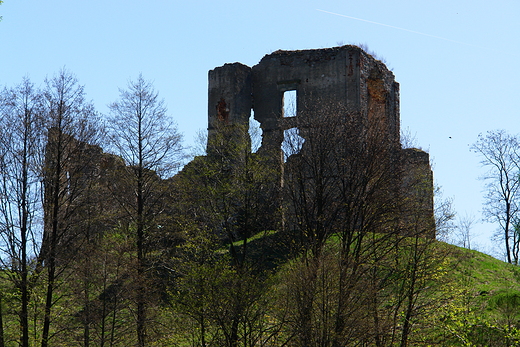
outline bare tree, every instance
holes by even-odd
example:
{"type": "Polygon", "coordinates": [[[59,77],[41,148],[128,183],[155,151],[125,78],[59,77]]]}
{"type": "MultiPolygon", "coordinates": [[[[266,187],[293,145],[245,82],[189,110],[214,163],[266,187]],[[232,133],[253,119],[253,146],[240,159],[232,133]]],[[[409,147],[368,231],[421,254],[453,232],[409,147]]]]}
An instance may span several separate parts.
{"type": "MultiPolygon", "coordinates": [[[[419,304],[419,298],[423,297],[426,280],[422,273],[430,259],[428,249],[422,244],[431,243],[435,234],[431,204],[431,183],[429,170],[412,167],[409,150],[405,152],[383,117],[367,117],[350,113],[340,105],[320,104],[318,108],[302,110],[298,117],[298,132],[292,131],[283,146],[286,156],[284,183],[287,210],[286,215],[288,228],[293,230],[302,250],[302,261],[296,268],[288,284],[288,295],[293,302],[290,322],[295,322],[290,329],[299,345],[342,346],[358,343],[379,346],[399,344],[406,347],[416,317],[424,303],[419,304]],[[387,302],[397,302],[389,307],[387,302]]],[[[414,157],[424,159],[425,155],[413,152],[414,157]]]]}
{"type": "Polygon", "coordinates": [[[20,294],[20,307],[18,311],[20,331],[20,346],[29,347],[29,332],[28,309],[32,286],[31,279],[34,275],[30,265],[32,259],[37,255],[39,243],[38,237],[41,232],[42,219],[41,208],[41,178],[42,156],[44,145],[43,137],[44,131],[43,124],[41,95],[26,77],[17,87],[8,90],[4,90],[0,96],[0,154],[0,172],[1,176],[0,193],[1,200],[0,211],[0,224],[2,244],[1,250],[3,254],[0,259],[3,263],[3,267],[12,270],[7,272],[20,294]]]}
{"type": "Polygon", "coordinates": [[[434,211],[436,238],[441,241],[448,242],[452,233],[456,228],[454,221],[456,214],[453,207],[453,197],[444,197],[443,194],[442,187],[436,186],[434,189],[435,202],[434,205],[434,211]]]}
{"type": "Polygon", "coordinates": [[[480,134],[477,141],[471,146],[471,150],[481,156],[481,165],[489,170],[481,179],[486,182],[486,192],[484,204],[484,216],[491,222],[496,222],[499,226],[501,239],[503,239],[507,262],[517,264],[519,260],[520,235],[516,232],[515,227],[519,222],[519,210],[518,201],[520,190],[520,165],[519,140],[517,136],[511,135],[504,130],[488,131],[485,135],[480,134]]]}
{"type": "Polygon", "coordinates": [[[306,282],[298,290],[292,289],[297,296],[296,302],[297,314],[295,332],[299,344],[331,346],[345,345],[361,334],[360,327],[367,327],[366,323],[354,325],[354,321],[364,321],[370,318],[365,314],[368,296],[362,294],[361,288],[367,288],[368,267],[361,265],[376,255],[380,257],[386,253],[376,251],[384,238],[370,238],[371,233],[379,231],[396,231],[397,204],[390,204],[389,197],[397,195],[397,167],[398,159],[392,151],[392,143],[387,141],[386,135],[376,123],[368,127],[361,118],[349,113],[340,105],[323,104],[316,110],[301,110],[298,131],[291,131],[283,146],[286,156],[284,183],[287,199],[287,226],[296,232],[296,237],[303,252],[306,266],[299,270],[306,282]],[[331,261],[323,251],[327,242],[334,234],[339,240],[339,253],[334,271],[324,269],[332,265],[322,263],[331,261]],[[314,307],[323,301],[327,308],[316,312],[314,307]]]}
{"type": "Polygon", "coordinates": [[[412,133],[410,128],[409,127],[401,129],[400,140],[402,149],[403,148],[420,148],[417,138],[416,133],[412,133]]]}
{"type": "Polygon", "coordinates": [[[135,229],[135,234],[137,258],[137,291],[136,295],[137,311],[136,317],[138,346],[147,346],[147,294],[144,282],[147,270],[147,255],[146,240],[150,232],[154,227],[154,220],[156,213],[160,208],[161,196],[165,193],[159,184],[158,176],[163,177],[172,173],[179,167],[182,149],[181,144],[182,137],[178,132],[175,124],[168,118],[166,109],[163,100],[159,99],[158,94],[153,88],[152,84],[139,75],[136,81],[129,81],[127,90],[120,90],[120,99],[109,106],[111,114],[110,121],[110,137],[116,151],[123,159],[128,167],[124,176],[132,190],[132,196],[120,197],[121,204],[135,229]]]}
{"type": "Polygon", "coordinates": [[[472,235],[472,229],[476,221],[473,215],[466,214],[458,219],[458,224],[456,228],[459,240],[459,244],[463,247],[468,249],[472,249],[471,243],[474,235],[472,235]]]}
{"type": "Polygon", "coordinates": [[[78,84],[77,80],[69,71],[62,70],[51,79],[46,79],[43,92],[45,125],[47,141],[45,149],[45,161],[43,170],[44,184],[44,231],[41,250],[39,256],[39,264],[44,266],[47,275],[46,286],[47,284],[41,347],[49,346],[51,321],[53,317],[51,313],[52,308],[56,303],[55,292],[58,278],[67,268],[68,264],[74,260],[75,248],[78,244],[78,238],[81,212],[85,206],[81,203],[81,197],[92,176],[93,172],[84,169],[90,166],[92,159],[88,150],[90,145],[96,142],[99,132],[99,123],[95,112],[91,103],[86,102],[84,98],[84,88],[78,84]]]}

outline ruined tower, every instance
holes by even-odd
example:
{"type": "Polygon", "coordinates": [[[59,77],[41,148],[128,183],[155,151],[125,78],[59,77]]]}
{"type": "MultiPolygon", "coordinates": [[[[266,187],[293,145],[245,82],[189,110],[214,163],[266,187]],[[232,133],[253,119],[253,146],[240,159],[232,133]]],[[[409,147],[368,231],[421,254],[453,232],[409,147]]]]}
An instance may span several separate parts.
{"type": "Polygon", "coordinates": [[[375,128],[377,123],[379,140],[390,148],[393,168],[402,172],[400,180],[396,185],[414,208],[419,205],[429,230],[433,230],[433,186],[428,154],[418,150],[402,150],[400,142],[399,87],[392,72],[380,61],[356,46],[349,45],[325,49],[290,51],[277,51],[263,57],[259,63],[251,68],[239,63],[227,64],[209,71],[208,123],[208,141],[215,135],[219,124],[248,126],[251,109],[262,130],[262,143],[258,153],[273,161],[273,165],[278,167],[278,185],[283,183],[284,160],[282,149],[285,131],[297,128],[305,139],[305,124],[311,124],[312,118],[321,117],[324,108],[334,106],[339,117],[343,117],[356,126],[360,134],[375,128]],[[284,105],[289,93],[296,96],[295,109],[289,115],[284,105]],[[423,182],[419,185],[411,184],[419,179],[423,182]]]}

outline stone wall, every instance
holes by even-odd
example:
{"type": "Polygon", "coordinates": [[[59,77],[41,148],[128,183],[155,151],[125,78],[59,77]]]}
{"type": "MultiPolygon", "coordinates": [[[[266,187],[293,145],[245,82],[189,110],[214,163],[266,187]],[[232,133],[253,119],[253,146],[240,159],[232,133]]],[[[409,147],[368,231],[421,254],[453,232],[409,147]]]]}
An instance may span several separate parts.
{"type": "MultiPolygon", "coordinates": [[[[285,130],[297,128],[305,139],[305,127],[311,126],[313,120],[333,111],[354,127],[360,136],[376,135],[386,148],[390,148],[389,171],[400,172],[401,182],[398,186],[400,193],[395,193],[395,199],[400,200],[406,197],[406,206],[402,220],[408,223],[413,219],[404,216],[411,212],[411,206],[418,208],[423,217],[422,223],[430,236],[434,236],[433,207],[433,180],[427,153],[417,150],[402,150],[400,142],[399,87],[390,69],[357,46],[349,45],[325,49],[290,51],[277,51],[263,57],[259,63],[251,68],[239,63],[227,64],[209,71],[208,125],[208,144],[215,135],[219,124],[248,126],[251,109],[262,130],[262,144],[257,153],[272,161],[277,177],[272,177],[275,184],[283,184],[284,160],[282,145],[285,130]],[[291,114],[284,114],[284,96],[287,91],[296,91],[296,110],[291,114]]],[[[229,146],[235,145],[230,141],[229,146]]]]}

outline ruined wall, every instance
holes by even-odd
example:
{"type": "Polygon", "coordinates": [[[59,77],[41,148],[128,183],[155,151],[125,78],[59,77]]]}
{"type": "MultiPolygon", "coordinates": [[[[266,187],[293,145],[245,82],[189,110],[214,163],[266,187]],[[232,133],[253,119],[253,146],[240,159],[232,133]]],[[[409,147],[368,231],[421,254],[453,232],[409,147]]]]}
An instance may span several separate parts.
{"type": "MultiPolygon", "coordinates": [[[[208,139],[212,139],[216,134],[218,128],[222,125],[241,125],[247,129],[252,107],[252,93],[251,68],[245,65],[238,63],[226,64],[209,72],[208,107],[208,139]]],[[[208,147],[208,153],[212,149],[208,147]]]]}
{"type": "Polygon", "coordinates": [[[279,153],[285,130],[298,126],[302,117],[318,115],[323,104],[341,105],[347,113],[368,121],[375,118],[374,114],[385,118],[389,140],[399,143],[399,85],[394,79],[393,73],[382,63],[366,53],[358,47],[351,45],[326,49],[293,51],[277,51],[263,57],[259,63],[251,68],[239,63],[227,64],[209,71],[208,122],[209,137],[211,137],[218,121],[234,124],[238,123],[247,124],[253,108],[254,117],[261,125],[263,136],[261,151],[269,152],[272,157],[281,157],[279,153]],[[297,96],[296,115],[283,115],[284,91],[296,90],[297,96]]]}
{"type": "Polygon", "coordinates": [[[393,73],[382,63],[356,46],[346,46],[325,49],[290,51],[277,51],[263,57],[259,63],[251,68],[239,63],[227,64],[209,72],[208,124],[208,144],[214,135],[218,124],[247,126],[252,109],[256,120],[260,123],[262,131],[262,144],[258,153],[272,161],[274,167],[280,168],[277,172],[278,178],[272,178],[278,184],[283,184],[284,159],[281,148],[285,129],[298,128],[303,138],[312,119],[321,117],[332,109],[349,124],[354,124],[361,137],[372,131],[390,151],[389,171],[403,172],[399,190],[403,190],[402,196],[406,196],[411,205],[420,205],[426,216],[428,226],[433,224],[433,182],[427,153],[402,151],[400,143],[399,85],[395,80],[393,73]],[[296,111],[291,114],[284,114],[284,94],[288,91],[296,91],[296,111]],[[421,184],[426,189],[420,194],[408,186],[415,182],[411,177],[420,173],[423,180],[421,184]]]}
{"type": "Polygon", "coordinates": [[[430,165],[428,153],[415,148],[408,148],[400,151],[401,155],[402,171],[402,176],[401,180],[404,204],[403,222],[406,229],[409,229],[412,233],[417,232],[421,233],[433,238],[435,237],[434,205],[433,192],[433,173],[430,165]],[[422,230],[417,230],[417,228],[422,228],[422,230]]]}
{"type": "Polygon", "coordinates": [[[375,98],[370,96],[369,90],[374,90],[373,84],[381,90],[373,91],[381,94],[381,99],[385,105],[384,116],[388,121],[388,133],[394,141],[399,142],[398,84],[394,81],[393,74],[382,64],[354,45],[327,49],[294,51],[278,51],[266,56],[252,68],[253,94],[253,106],[255,119],[261,123],[263,134],[263,149],[272,153],[280,150],[284,130],[298,126],[301,118],[318,116],[325,105],[335,105],[344,109],[345,113],[368,121],[375,98]],[[295,90],[297,94],[297,112],[292,118],[282,114],[284,91],[295,90]],[[376,83],[370,83],[373,79],[376,83]]]}
{"type": "Polygon", "coordinates": [[[46,260],[50,253],[52,243],[53,223],[57,223],[57,235],[55,235],[54,256],[56,261],[68,261],[85,250],[84,244],[86,239],[93,240],[105,231],[117,224],[115,220],[121,215],[116,212],[117,201],[114,197],[113,191],[132,193],[128,189],[122,187],[121,171],[125,168],[124,162],[117,156],[104,153],[101,147],[77,140],[74,136],[59,132],[56,128],[50,128],[45,151],[44,186],[44,226],[41,250],[39,257],[40,261],[46,260]],[[58,152],[61,159],[57,161],[58,152]]]}

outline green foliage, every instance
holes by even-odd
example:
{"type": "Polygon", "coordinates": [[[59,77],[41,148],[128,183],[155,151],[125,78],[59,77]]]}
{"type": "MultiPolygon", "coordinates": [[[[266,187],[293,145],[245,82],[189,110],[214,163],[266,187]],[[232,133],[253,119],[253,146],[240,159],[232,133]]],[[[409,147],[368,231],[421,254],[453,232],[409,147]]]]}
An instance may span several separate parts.
{"type": "Polygon", "coordinates": [[[515,346],[519,344],[518,323],[515,309],[518,303],[518,292],[519,288],[518,273],[518,268],[481,253],[448,245],[442,247],[453,249],[453,255],[448,258],[452,269],[449,274],[450,281],[445,284],[441,294],[444,296],[444,305],[432,316],[438,328],[430,338],[451,346],[515,346]]]}
{"type": "MultiPolygon", "coordinates": [[[[338,256],[339,239],[328,242],[319,259],[300,256],[278,267],[276,272],[259,274],[233,265],[229,253],[221,248],[214,234],[185,224],[185,241],[171,260],[172,281],[168,291],[168,300],[154,305],[154,335],[150,337],[150,346],[231,346],[233,333],[242,346],[298,346],[295,334],[305,328],[315,333],[309,345],[328,345],[335,334],[334,321],[340,312],[338,304],[342,269],[338,256]],[[312,309],[312,320],[305,326],[298,318],[305,309],[312,309]]],[[[343,282],[349,287],[348,295],[351,300],[344,318],[351,326],[349,340],[373,345],[374,312],[378,312],[380,341],[383,346],[399,345],[398,335],[406,316],[405,294],[410,286],[412,258],[418,249],[429,252],[418,272],[422,284],[415,287],[416,306],[409,345],[482,346],[516,346],[520,340],[518,321],[520,294],[519,272],[517,268],[481,253],[423,239],[405,238],[400,240],[400,246],[374,262],[369,257],[362,267],[362,277],[357,280],[352,269],[347,273],[354,282],[343,282]]],[[[113,346],[135,345],[135,338],[129,333],[136,325],[132,316],[131,275],[135,268],[134,232],[120,226],[105,234],[94,251],[93,266],[100,270],[91,279],[90,306],[92,314],[104,306],[109,310],[91,321],[92,344],[99,345],[103,320],[105,325],[105,344],[110,343],[110,330],[114,327],[113,346]],[[121,283],[116,296],[109,297],[105,293],[117,283],[121,283]]],[[[78,282],[81,273],[79,264],[57,283],[54,308],[61,314],[53,321],[53,344],[68,345],[82,341],[82,326],[79,313],[85,309],[78,282]]],[[[17,303],[17,291],[5,277],[1,282],[5,335],[10,341],[16,340],[18,333],[12,309],[17,303]]],[[[40,334],[45,283],[35,285],[31,298],[31,319],[37,323],[31,326],[30,335],[37,338],[40,334]]],[[[280,233],[268,232],[248,238],[250,253],[263,246],[262,241],[280,233]]]]}
{"type": "MultiPolygon", "coordinates": [[[[399,217],[400,206],[380,192],[393,186],[391,169],[377,131],[366,147],[354,145],[351,153],[344,153],[335,145],[360,139],[358,131],[339,131],[334,116],[326,126],[337,131],[332,139],[326,128],[308,127],[308,132],[321,130],[319,141],[305,141],[316,151],[289,157],[282,186],[280,166],[251,151],[251,140],[246,127],[219,123],[209,139],[207,156],[196,158],[171,179],[161,179],[171,171],[181,136],[161,120],[166,110],[149,84],[141,78],[121,95],[123,100],[110,106],[120,118],[113,139],[125,134],[133,115],[132,100],[143,96],[153,106],[147,123],[151,132],[129,138],[120,146],[122,158],[105,154],[97,147],[67,135],[72,144],[97,155],[96,163],[70,174],[77,156],[69,155],[62,179],[55,180],[64,188],[58,197],[66,202],[68,219],[58,214],[60,241],[54,244],[60,255],[52,268],[46,258],[28,261],[29,345],[35,345],[49,335],[49,345],[114,346],[239,346],[434,346],[516,346],[520,344],[520,269],[478,252],[453,247],[424,236],[424,217],[420,211],[404,223],[399,217]],[[293,185],[291,202],[280,199],[280,187],[293,185]],[[338,154],[336,165],[323,170],[315,160],[321,155],[324,164],[338,154]],[[309,182],[309,171],[315,169],[324,174],[321,181],[309,182]],[[136,160],[135,151],[142,144],[146,150],[142,160],[136,160]],[[356,150],[362,147],[373,154],[367,160],[356,150]],[[82,194],[74,194],[72,183],[79,183],[82,194]],[[345,156],[359,158],[346,164],[345,156]],[[172,156],[162,155],[174,149],[172,156]],[[290,172],[289,167],[302,169],[290,172]]],[[[20,303],[23,298],[16,258],[16,242],[6,242],[0,279],[0,328],[6,346],[20,346],[20,303]]],[[[452,216],[447,208],[439,213],[448,222],[452,216]]]]}

